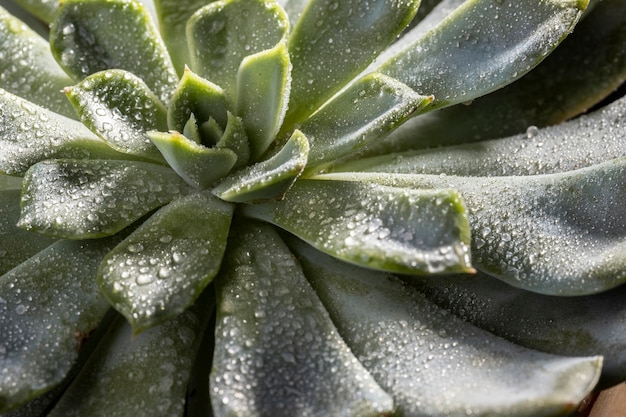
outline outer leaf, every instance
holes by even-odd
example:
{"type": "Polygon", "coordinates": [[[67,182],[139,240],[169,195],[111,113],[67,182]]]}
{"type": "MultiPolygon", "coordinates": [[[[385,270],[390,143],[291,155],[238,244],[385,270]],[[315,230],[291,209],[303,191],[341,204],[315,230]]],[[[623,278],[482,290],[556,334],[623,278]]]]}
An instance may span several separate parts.
{"type": "Polygon", "coordinates": [[[326,105],[302,124],[301,129],[311,141],[311,150],[308,165],[313,166],[326,162],[330,162],[353,153],[373,142],[382,138],[408,118],[423,109],[431,102],[433,98],[419,95],[405,85],[383,75],[374,73],[360,79],[326,105]]]}
{"type": "Polygon", "coordinates": [[[158,16],[160,32],[167,47],[179,75],[183,74],[185,66],[191,64],[185,29],[185,25],[194,12],[212,1],[213,0],[194,0],[182,2],[179,0],[154,0],[158,16]]]}
{"type": "Polygon", "coordinates": [[[325,310],[308,284],[289,250],[270,226],[247,223],[235,231],[225,275],[219,277],[217,283],[218,304],[215,353],[210,383],[212,402],[216,415],[274,416],[278,417],[321,416],[373,417],[390,413],[393,405],[388,395],[378,387],[339,337],[325,310]]]}
{"type": "Polygon", "coordinates": [[[228,174],[237,161],[237,155],[228,148],[208,148],[195,142],[176,132],[167,133],[155,132],[148,132],[149,137],[161,152],[172,168],[191,185],[197,188],[204,189],[208,188],[217,180],[228,174]]]}
{"type": "Polygon", "coordinates": [[[191,66],[194,71],[223,88],[231,100],[236,96],[236,77],[237,71],[244,57],[272,48],[285,38],[288,28],[288,20],[283,10],[272,0],[222,0],[213,2],[201,9],[192,16],[187,25],[187,35],[191,56],[191,66]]]}
{"type": "Polygon", "coordinates": [[[102,258],[114,242],[109,240],[74,242],[60,241],[41,252],[0,278],[0,375],[0,411],[5,411],[34,397],[58,384],[67,374],[77,358],[80,347],[91,331],[99,324],[110,306],[101,295],[93,279],[102,258]]]}
{"type": "Polygon", "coordinates": [[[0,190],[0,236],[3,236],[0,240],[0,275],[5,273],[45,248],[55,241],[43,236],[26,232],[16,227],[20,214],[20,189],[0,190]]]}
{"type": "Polygon", "coordinates": [[[128,72],[120,70],[108,70],[90,76],[74,87],[69,87],[64,90],[66,94],[78,113],[83,123],[118,151],[158,161],[162,161],[161,155],[145,133],[149,130],[166,130],[167,110],[141,79],[128,72]]]}
{"type": "Polygon", "coordinates": [[[469,262],[469,227],[464,207],[457,193],[450,190],[422,190],[381,186],[362,181],[325,180],[321,179],[303,179],[296,182],[282,201],[243,207],[243,213],[275,224],[300,237],[322,251],[349,262],[377,269],[413,274],[472,271],[469,262]]]}
{"type": "Polygon", "coordinates": [[[588,0],[547,0],[541,1],[527,0],[511,2],[495,2],[491,0],[468,0],[434,29],[383,64],[378,70],[405,83],[414,90],[433,94],[439,107],[471,100],[503,86],[527,72],[553,50],[573,28],[587,4],[588,0]]]}
{"type": "Polygon", "coordinates": [[[573,356],[599,354],[604,357],[601,380],[602,387],[608,387],[622,382],[626,377],[626,336],[623,331],[626,319],[624,300],[626,286],[621,286],[613,290],[590,296],[578,297],[557,297],[542,295],[518,289],[483,274],[472,276],[439,277],[435,280],[417,279],[412,281],[430,300],[479,327],[486,329],[517,344],[551,353],[573,356]]]}
{"type": "Polygon", "coordinates": [[[292,94],[286,119],[286,124],[288,128],[310,115],[335,93],[368,66],[384,48],[388,46],[409,23],[419,7],[419,0],[381,0],[374,2],[365,2],[358,0],[310,0],[307,5],[292,32],[288,43],[293,70],[292,94]]]}
{"type": "Polygon", "coordinates": [[[626,156],[626,98],[622,98],[598,111],[555,126],[541,129],[530,127],[526,133],[506,138],[434,149],[401,152],[354,161],[334,168],[343,171],[357,171],[388,172],[414,174],[441,174],[468,176],[494,176],[533,175],[569,171],[605,162],[612,159],[626,156]]]}
{"type": "Polygon", "coordinates": [[[108,69],[120,69],[128,71],[140,77],[159,98],[166,104],[175,86],[178,78],[166,49],[147,11],[140,2],[132,0],[63,0],[60,5],[59,12],[51,27],[50,46],[55,57],[62,67],[75,78],[80,80],[91,74],[108,69]]]}
{"type": "Polygon", "coordinates": [[[61,69],[55,61],[49,49],[48,43],[27,26],[4,9],[0,7],[0,74],[0,87],[58,113],[73,117],[74,111],[60,92],[66,86],[73,82],[61,69]]]}
{"type": "Polygon", "coordinates": [[[50,23],[53,19],[56,13],[59,4],[59,0],[12,0],[37,17],[46,23],[50,23]]]}
{"type": "MultiPolygon", "coordinates": [[[[200,77],[192,72],[189,68],[185,67],[185,70],[168,108],[168,113],[167,117],[169,129],[183,132],[184,127],[192,115],[201,123],[205,122],[212,118],[223,127],[225,127],[228,119],[227,115],[228,105],[224,91],[218,86],[200,77]]],[[[212,144],[205,144],[208,146],[212,144]]]]}
{"type": "Polygon", "coordinates": [[[18,224],[22,228],[52,236],[76,239],[100,237],[116,233],[149,212],[190,191],[183,179],[170,169],[154,164],[124,161],[70,160],[51,160],[36,164],[26,173],[22,198],[22,215],[18,224]]]}
{"type": "Polygon", "coordinates": [[[575,171],[563,173],[532,176],[482,177],[462,177],[431,175],[390,174],[374,173],[328,175],[329,179],[368,181],[398,187],[433,188],[437,189],[447,187],[458,190],[467,206],[472,238],[472,262],[474,266],[515,286],[546,294],[573,295],[584,295],[612,288],[626,281],[626,241],[626,214],[624,204],[626,197],[626,159],[619,159],[575,171]]]}
{"type": "Polygon", "coordinates": [[[160,416],[183,416],[187,380],[205,327],[213,308],[212,302],[206,297],[195,308],[160,326],[147,330],[134,338],[130,327],[122,317],[115,321],[87,364],[50,414],[49,417],[80,417],[101,415],[104,411],[107,415],[160,416]]]}
{"type": "Polygon", "coordinates": [[[104,142],[90,132],[85,126],[78,122],[45,109],[0,89],[0,159],[0,171],[12,175],[23,175],[30,166],[45,159],[57,158],[126,159],[130,157],[115,151],[104,142]]]}
{"type": "Polygon", "coordinates": [[[237,89],[236,114],[242,118],[250,144],[252,161],[257,161],[267,150],[276,137],[283,120],[289,100],[290,83],[291,79],[290,74],[291,66],[285,42],[280,42],[276,47],[244,58],[238,70],[237,79],[237,89]]]}
{"type": "Polygon", "coordinates": [[[626,3],[619,0],[603,0],[592,4],[598,5],[576,26],[576,30],[564,40],[560,46],[532,71],[516,82],[474,101],[469,106],[455,106],[427,114],[411,120],[394,133],[388,140],[390,144],[377,150],[377,152],[388,152],[391,147],[396,152],[400,149],[411,149],[471,142],[510,135],[525,131],[530,126],[546,126],[556,124],[580,114],[605,97],[626,80],[626,51],[622,46],[626,41],[626,3]]]}
{"type": "Polygon", "coordinates": [[[114,307],[124,315],[133,327],[135,333],[174,317],[189,307],[218,272],[226,245],[233,210],[233,206],[207,194],[196,194],[176,200],[160,210],[106,256],[99,273],[98,281],[102,291],[114,307]]]}
{"type": "Polygon", "coordinates": [[[573,411],[578,403],[592,390],[598,379],[602,361],[602,357],[560,357],[522,348],[468,324],[430,303],[420,294],[403,285],[396,279],[377,272],[360,269],[328,258],[298,242],[294,247],[305,256],[301,259],[305,273],[327,308],[340,333],[351,349],[372,375],[393,397],[398,414],[409,417],[414,416],[474,415],[485,416],[505,415],[530,417],[564,415],[573,411]]]}
{"type": "Polygon", "coordinates": [[[269,159],[243,169],[229,176],[211,191],[223,200],[234,202],[249,202],[266,199],[282,198],[303,170],[306,165],[309,146],[307,139],[300,131],[295,131],[291,138],[278,153],[269,159]]]}

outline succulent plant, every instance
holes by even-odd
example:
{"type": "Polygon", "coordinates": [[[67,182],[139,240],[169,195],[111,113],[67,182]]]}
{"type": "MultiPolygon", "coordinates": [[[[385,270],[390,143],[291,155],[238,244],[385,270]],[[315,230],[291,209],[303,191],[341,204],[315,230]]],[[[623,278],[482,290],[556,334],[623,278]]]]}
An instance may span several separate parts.
{"type": "Polygon", "coordinates": [[[590,392],[626,380],[624,285],[626,278],[626,99],[618,88],[626,77],[626,1],[617,0],[416,0],[14,0],[3,0],[0,15],[0,410],[1,416],[466,416],[545,416],[571,413],[590,392]]]}

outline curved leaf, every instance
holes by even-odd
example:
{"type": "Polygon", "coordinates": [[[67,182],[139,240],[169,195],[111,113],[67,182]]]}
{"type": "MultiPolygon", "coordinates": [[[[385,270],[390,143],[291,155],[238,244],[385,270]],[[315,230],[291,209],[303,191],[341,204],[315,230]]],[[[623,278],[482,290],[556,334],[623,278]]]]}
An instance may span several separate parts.
{"type": "Polygon", "coordinates": [[[162,102],[167,103],[175,87],[178,78],[167,51],[154,24],[145,8],[140,2],[132,0],[63,0],[60,5],[58,14],[51,26],[50,45],[53,54],[61,66],[76,79],[81,80],[94,73],[109,69],[121,69],[131,72],[143,80],[162,102]]]}
{"type": "Polygon", "coordinates": [[[232,101],[236,95],[236,78],[237,70],[245,57],[274,47],[285,37],[288,30],[288,20],[283,10],[272,0],[221,0],[212,2],[194,14],[187,23],[187,35],[191,56],[191,68],[198,74],[223,88],[232,101]]]}
{"type": "Polygon", "coordinates": [[[22,198],[22,213],[18,226],[24,229],[52,236],[75,239],[101,237],[116,233],[149,212],[190,191],[184,180],[173,171],[162,166],[148,163],[124,161],[74,160],[52,160],[37,163],[26,173],[22,198]]]}
{"type": "Polygon", "coordinates": [[[504,2],[489,0],[469,0],[464,3],[432,30],[408,46],[391,59],[383,63],[377,70],[399,80],[415,90],[435,95],[435,106],[440,107],[468,101],[500,88],[529,71],[552,51],[574,27],[586,6],[588,0],[550,0],[538,2],[531,0],[504,2]]]}
{"type": "Polygon", "coordinates": [[[100,415],[105,410],[108,415],[159,416],[183,416],[187,380],[204,330],[214,305],[210,297],[203,297],[202,301],[193,308],[173,319],[133,337],[132,330],[123,318],[117,318],[81,372],[48,416],[53,417],[80,417],[100,415]]]}
{"type": "Polygon", "coordinates": [[[373,73],[358,80],[303,123],[300,128],[310,140],[311,144],[308,166],[313,166],[326,162],[331,162],[355,152],[387,135],[395,128],[427,106],[432,101],[432,97],[421,96],[401,83],[384,75],[373,73]]]}
{"type": "Polygon", "coordinates": [[[127,238],[106,256],[99,273],[98,282],[103,293],[115,308],[125,316],[137,333],[182,313],[199,295],[218,272],[226,244],[234,207],[208,194],[197,193],[187,197],[177,199],[154,214],[127,238]]]}
{"type": "Polygon", "coordinates": [[[12,175],[23,175],[31,165],[46,159],[58,158],[127,159],[128,155],[117,152],[89,131],[85,126],[78,122],[45,109],[0,89],[0,148],[0,172],[12,175]]]}
{"type": "Polygon", "coordinates": [[[289,37],[288,45],[293,66],[292,75],[293,79],[291,97],[286,118],[286,126],[289,130],[293,125],[305,119],[369,65],[383,49],[389,45],[409,23],[414,16],[419,6],[419,0],[378,0],[374,2],[357,0],[310,0],[289,37]]]}
{"type": "Polygon", "coordinates": [[[626,199],[626,159],[619,159],[590,167],[563,173],[529,176],[479,177],[369,173],[329,174],[328,179],[367,181],[397,187],[432,188],[450,188],[458,191],[467,207],[472,239],[472,265],[515,286],[540,293],[564,295],[584,295],[609,289],[626,281],[626,240],[626,208],[623,203],[626,199]]]}
{"type": "Polygon", "coordinates": [[[306,281],[292,255],[271,226],[247,223],[233,233],[233,245],[229,252],[225,274],[216,280],[218,302],[215,349],[213,367],[210,378],[212,402],[216,415],[274,416],[278,417],[321,416],[373,417],[390,413],[393,405],[388,395],[375,383],[339,337],[325,310],[306,281]]]}
{"type": "Polygon", "coordinates": [[[242,61],[237,74],[237,86],[236,113],[243,121],[251,149],[251,157],[253,161],[259,160],[274,140],[282,123],[288,105],[291,78],[290,74],[291,66],[285,42],[280,42],[276,47],[245,57],[242,61]]]}
{"type": "Polygon", "coordinates": [[[295,131],[284,147],[270,159],[245,168],[229,176],[212,190],[213,194],[224,200],[234,202],[249,202],[267,199],[281,199],[302,172],[306,164],[309,147],[307,139],[300,131],[295,131]]]}
{"type": "Polygon", "coordinates": [[[622,330],[626,324],[626,307],[623,302],[626,285],[599,294],[580,297],[557,297],[538,294],[516,288],[481,273],[473,276],[441,276],[434,280],[417,278],[411,280],[411,284],[415,286],[435,303],[459,316],[464,320],[509,340],[519,345],[555,354],[573,356],[602,355],[604,359],[600,384],[603,389],[626,380],[626,336],[622,330]]]}
{"type": "Polygon", "coordinates": [[[5,273],[39,252],[54,242],[54,240],[37,234],[26,232],[15,226],[20,217],[20,189],[0,190],[0,237],[0,275],[5,273]]]}
{"type": "Polygon", "coordinates": [[[161,152],[166,160],[175,171],[191,185],[200,189],[205,189],[209,187],[217,180],[225,176],[232,169],[236,162],[238,156],[228,148],[208,148],[195,142],[176,132],[172,131],[172,133],[148,132],[148,136],[161,152]]]}
{"type": "Polygon", "coordinates": [[[593,388],[599,378],[602,361],[601,357],[560,357],[522,348],[490,334],[463,321],[430,303],[419,293],[408,288],[395,278],[378,272],[361,269],[333,260],[299,242],[291,244],[302,256],[301,261],[305,274],[319,295],[343,338],[357,357],[382,387],[393,396],[397,413],[404,416],[421,416],[468,415],[491,416],[499,415],[532,417],[562,415],[572,412],[593,388]]]}
{"type": "Polygon", "coordinates": [[[108,70],[91,75],[75,86],[66,88],[65,92],[79,115],[82,122],[115,149],[121,152],[158,161],[162,161],[161,155],[145,133],[149,130],[166,130],[167,111],[155,95],[151,92],[143,81],[129,72],[121,70],[108,70]]]}
{"type": "Polygon", "coordinates": [[[115,242],[110,239],[106,240],[72,242],[60,241],[41,252],[0,278],[0,361],[2,372],[0,380],[0,412],[25,402],[58,384],[67,374],[78,357],[78,352],[83,342],[100,322],[109,308],[108,302],[101,296],[93,278],[103,257],[115,242]]]}
{"type": "Polygon", "coordinates": [[[300,179],[291,187],[284,200],[242,207],[242,212],[246,215],[273,223],[300,237],[322,251],[349,262],[372,268],[398,272],[416,274],[448,272],[472,272],[469,262],[469,226],[464,207],[457,193],[449,190],[419,190],[412,188],[388,187],[361,181],[325,180],[320,175],[319,179],[300,179]]]}
{"type": "Polygon", "coordinates": [[[47,24],[49,24],[53,19],[56,13],[59,4],[59,0],[11,0],[19,5],[47,24]]]}
{"type": "Polygon", "coordinates": [[[248,139],[241,118],[235,116],[229,112],[227,125],[221,138],[216,144],[216,148],[226,148],[231,150],[238,156],[234,168],[240,168],[246,166],[250,158],[250,148],[248,139]]]}
{"type": "Polygon", "coordinates": [[[32,102],[69,117],[74,117],[75,113],[61,92],[64,87],[73,83],[70,79],[56,63],[51,53],[47,42],[22,22],[0,7],[0,74],[0,87],[12,93],[25,98],[32,102]]]}

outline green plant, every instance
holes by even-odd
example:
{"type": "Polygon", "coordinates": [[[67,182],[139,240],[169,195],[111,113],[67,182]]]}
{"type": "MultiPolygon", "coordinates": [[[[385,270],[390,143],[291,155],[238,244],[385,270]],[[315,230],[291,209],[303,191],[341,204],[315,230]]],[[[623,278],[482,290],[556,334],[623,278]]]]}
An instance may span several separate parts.
{"type": "Polygon", "coordinates": [[[616,89],[626,76],[626,5],[622,0],[584,1],[434,0],[419,6],[419,0],[153,0],[19,0],[37,19],[7,1],[2,3],[34,29],[3,9],[0,13],[0,213],[0,412],[7,416],[175,415],[258,416],[502,415],[533,416],[571,413],[590,390],[625,380],[623,323],[624,237],[626,103],[623,98],[570,121],[616,89]]]}

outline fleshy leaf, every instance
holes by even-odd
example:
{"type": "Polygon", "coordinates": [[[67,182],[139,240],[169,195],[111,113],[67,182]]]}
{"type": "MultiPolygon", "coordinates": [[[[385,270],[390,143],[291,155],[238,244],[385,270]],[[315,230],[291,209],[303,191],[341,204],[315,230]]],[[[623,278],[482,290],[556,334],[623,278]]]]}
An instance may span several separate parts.
{"type": "Polygon", "coordinates": [[[170,165],[183,179],[196,188],[205,189],[212,185],[215,181],[224,176],[230,171],[237,161],[237,155],[228,148],[207,148],[177,132],[173,131],[169,133],[155,132],[149,132],[148,135],[170,165]]]}
{"type": "Polygon", "coordinates": [[[393,153],[354,161],[333,167],[335,170],[352,171],[390,172],[412,174],[442,174],[464,176],[499,176],[532,175],[570,171],[626,156],[626,98],[622,98],[594,112],[557,125],[541,129],[532,126],[528,128],[526,133],[506,138],[431,149],[393,153]]]}
{"type": "Polygon", "coordinates": [[[168,124],[169,129],[182,132],[192,113],[198,122],[201,123],[208,121],[210,117],[214,119],[224,128],[226,126],[228,105],[224,92],[220,87],[200,77],[185,66],[183,75],[172,97],[167,116],[168,124]]]}
{"type": "Polygon", "coordinates": [[[75,113],[65,98],[60,92],[65,86],[72,84],[71,80],[56,63],[51,53],[47,42],[21,21],[10,14],[4,9],[0,7],[0,74],[0,87],[10,92],[56,112],[73,118],[75,113]]]}
{"type": "Polygon", "coordinates": [[[59,64],[76,79],[81,80],[94,73],[110,69],[119,69],[129,71],[142,79],[163,103],[167,103],[175,87],[178,77],[156,27],[145,8],[140,2],[132,0],[63,0],[60,5],[58,14],[51,26],[50,47],[59,64]]]}
{"type": "Polygon", "coordinates": [[[22,262],[39,252],[54,242],[54,240],[40,235],[25,232],[16,227],[20,214],[20,189],[4,189],[0,191],[0,236],[3,236],[0,240],[0,275],[5,273],[22,262]]]}
{"type": "Polygon", "coordinates": [[[351,181],[316,179],[300,179],[292,186],[284,200],[242,207],[243,213],[275,224],[298,236],[320,250],[346,261],[372,268],[404,273],[416,274],[472,271],[469,261],[469,226],[466,212],[458,194],[450,189],[440,190],[423,190],[382,186],[362,181],[351,181]]]}
{"type": "Polygon", "coordinates": [[[225,273],[216,280],[218,302],[215,351],[210,383],[212,402],[216,415],[244,415],[252,417],[268,416],[283,417],[318,416],[372,417],[389,414],[393,405],[389,396],[375,383],[339,337],[326,312],[304,277],[293,257],[271,226],[247,223],[233,233],[233,247],[229,251],[225,273]]]}
{"type": "Polygon", "coordinates": [[[626,159],[618,159],[578,170],[561,173],[530,176],[480,177],[369,173],[330,174],[328,178],[366,181],[398,187],[433,188],[450,188],[458,190],[467,208],[472,238],[472,263],[476,268],[518,287],[545,294],[564,295],[584,295],[612,288],[626,281],[626,241],[626,209],[623,203],[626,199],[626,159]]]}
{"type": "Polygon", "coordinates": [[[197,193],[187,197],[177,199],[154,214],[126,239],[106,256],[99,274],[98,281],[102,291],[114,307],[127,318],[136,333],[178,315],[191,305],[218,272],[226,244],[234,207],[208,194],[197,193]]]}
{"type": "Polygon", "coordinates": [[[437,26],[381,66],[377,70],[397,79],[417,91],[435,95],[435,105],[439,107],[468,101],[500,88],[526,73],[550,53],[574,27],[587,4],[587,0],[551,0],[539,2],[529,0],[510,2],[502,2],[490,0],[470,0],[465,2],[437,26]]]}
{"type": "Polygon", "coordinates": [[[11,0],[18,4],[32,14],[47,24],[52,21],[56,13],[59,4],[59,0],[11,0]]]}
{"type": "Polygon", "coordinates": [[[210,315],[215,310],[211,297],[204,297],[201,302],[176,318],[133,337],[132,330],[126,321],[120,317],[114,322],[81,372],[48,416],[53,417],[80,417],[101,415],[104,410],[107,415],[158,416],[183,416],[187,381],[201,338],[210,315]]]}
{"type": "Polygon", "coordinates": [[[626,335],[622,330],[625,324],[626,308],[623,302],[626,290],[626,285],[595,295],[579,297],[557,297],[538,294],[516,288],[479,272],[474,276],[440,276],[435,280],[416,278],[411,282],[433,302],[457,315],[464,320],[520,345],[554,354],[573,356],[602,355],[604,359],[599,389],[608,387],[626,380],[626,335]]]}
{"type": "Polygon", "coordinates": [[[158,16],[160,32],[169,51],[178,74],[182,75],[186,65],[190,65],[190,57],[185,28],[187,22],[194,12],[211,2],[213,0],[187,0],[183,2],[179,0],[154,0],[158,16]]]}
{"type": "Polygon", "coordinates": [[[60,158],[125,159],[129,156],[117,152],[91,133],[85,126],[78,122],[45,109],[0,89],[0,140],[0,172],[12,175],[23,175],[31,165],[43,160],[53,158],[60,158]]]}
{"type": "Polygon", "coordinates": [[[187,35],[191,56],[191,68],[201,76],[210,80],[224,89],[232,101],[236,95],[236,76],[238,68],[245,57],[275,47],[286,35],[289,24],[284,11],[272,0],[221,0],[212,2],[194,14],[189,21],[187,27],[187,35]]]}
{"type": "Polygon", "coordinates": [[[310,0],[290,35],[288,46],[293,67],[292,93],[286,120],[287,128],[305,119],[333,95],[368,66],[384,48],[391,44],[412,19],[419,6],[420,0],[381,0],[374,2],[366,2],[359,0],[310,0]]]}
{"type": "Polygon", "coordinates": [[[0,360],[2,371],[0,382],[0,412],[18,405],[50,389],[63,380],[77,359],[80,347],[100,322],[109,308],[109,304],[101,295],[93,278],[103,257],[115,242],[110,239],[93,241],[60,241],[41,252],[0,278],[0,360]]]}
{"type": "Polygon", "coordinates": [[[258,161],[274,140],[282,123],[289,102],[290,78],[291,65],[285,42],[280,42],[276,47],[244,58],[238,70],[237,83],[236,114],[242,118],[250,144],[252,161],[258,161]]]}
{"type": "Polygon", "coordinates": [[[78,113],[83,123],[118,151],[158,161],[162,161],[161,155],[145,133],[149,130],[167,130],[167,111],[164,106],[141,79],[126,71],[120,70],[107,70],[91,75],[77,85],[65,89],[66,94],[78,113]]]}
{"type": "Polygon", "coordinates": [[[116,233],[149,212],[190,191],[183,179],[170,169],[162,166],[148,163],[124,161],[84,160],[52,160],[37,163],[26,173],[22,198],[22,214],[18,225],[24,229],[56,237],[76,239],[100,237],[116,233]]]}
{"type": "Polygon", "coordinates": [[[224,200],[234,202],[248,202],[267,199],[281,198],[287,191],[302,172],[306,165],[309,146],[307,139],[300,131],[295,131],[289,140],[281,150],[271,158],[248,167],[230,175],[221,183],[213,189],[213,193],[224,200]]]}
{"type": "Polygon", "coordinates": [[[432,97],[421,96],[401,83],[384,75],[374,73],[361,78],[302,124],[301,129],[307,136],[312,144],[308,165],[312,166],[336,160],[359,150],[371,143],[382,138],[396,127],[428,105],[432,101],[432,97]]]}
{"type": "Polygon", "coordinates": [[[459,416],[463,415],[532,417],[562,415],[572,412],[593,388],[600,376],[602,357],[560,357],[524,348],[508,342],[471,325],[430,303],[422,295],[403,284],[396,278],[378,272],[365,270],[331,259],[299,242],[292,244],[302,256],[301,261],[305,274],[319,295],[343,338],[360,361],[383,388],[393,396],[397,414],[408,416],[459,416]]]}
{"type": "Polygon", "coordinates": [[[217,148],[228,148],[237,154],[237,160],[234,168],[240,168],[247,165],[250,158],[250,148],[248,139],[241,118],[235,116],[229,112],[228,115],[228,121],[223,135],[216,145],[217,148]]]}

